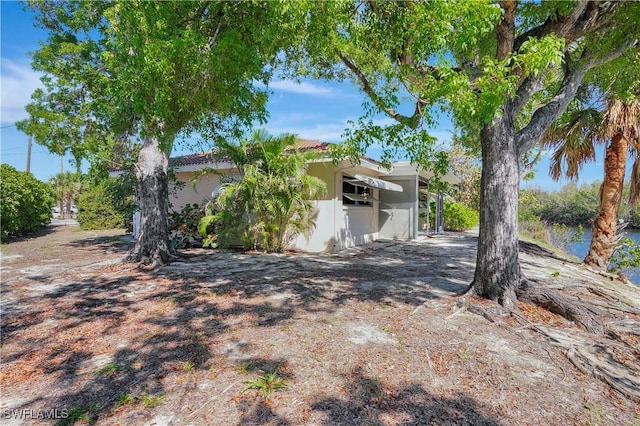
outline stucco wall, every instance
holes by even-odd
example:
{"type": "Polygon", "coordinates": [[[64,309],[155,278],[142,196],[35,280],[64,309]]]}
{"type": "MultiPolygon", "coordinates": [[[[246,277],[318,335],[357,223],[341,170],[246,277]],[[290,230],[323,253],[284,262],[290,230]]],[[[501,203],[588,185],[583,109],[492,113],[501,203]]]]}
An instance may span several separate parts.
{"type": "Polygon", "coordinates": [[[380,229],[379,233],[381,238],[404,239],[411,239],[417,237],[418,206],[417,201],[418,190],[416,177],[407,177],[397,178],[389,177],[385,179],[400,185],[403,187],[403,192],[385,191],[380,191],[380,210],[379,217],[380,229]]]}
{"type": "MultiPolygon", "coordinates": [[[[372,207],[343,205],[336,237],[336,249],[343,249],[372,242],[378,239],[378,203],[376,201],[372,207]]],[[[375,189],[373,197],[377,197],[376,193],[375,189]]]]}
{"type": "MultiPolygon", "coordinates": [[[[337,173],[336,187],[338,206],[336,209],[336,250],[341,250],[347,248],[372,242],[379,238],[378,232],[379,228],[378,220],[379,214],[379,203],[375,200],[372,206],[364,206],[344,205],[342,202],[342,173],[337,173]]],[[[360,173],[371,176],[371,172],[358,166],[351,168],[345,169],[344,173],[351,176],[355,173],[360,173]]],[[[374,199],[379,199],[381,190],[376,189],[372,189],[372,195],[374,199]]],[[[373,177],[379,177],[376,173],[373,177]]]]}
{"type": "MultiPolygon", "coordinates": [[[[342,200],[342,173],[330,162],[309,163],[308,173],[325,181],[327,185],[326,195],[316,202],[316,214],[314,218],[315,226],[307,241],[302,235],[296,238],[290,247],[311,252],[320,252],[338,250],[375,241],[379,236],[379,203],[375,201],[372,207],[343,205],[342,200]]],[[[185,182],[185,186],[175,194],[170,194],[170,200],[174,211],[180,210],[184,205],[191,203],[202,204],[203,201],[210,199],[212,191],[221,183],[218,175],[209,174],[199,177],[194,189],[190,182],[195,172],[177,172],[176,176],[178,180],[185,182]]],[[[344,172],[350,175],[356,172],[371,175],[369,170],[359,167],[350,167],[344,172]]],[[[374,189],[372,196],[377,199],[384,193],[390,192],[374,189]]]]}
{"type": "Polygon", "coordinates": [[[179,211],[187,204],[201,204],[206,200],[210,200],[212,191],[220,184],[220,176],[212,174],[203,175],[199,177],[195,186],[191,185],[191,180],[194,176],[194,172],[179,172],[175,174],[178,181],[184,182],[184,187],[180,190],[176,191],[170,186],[170,191],[169,200],[173,211],[179,211]]]}
{"type": "MultiPolygon", "coordinates": [[[[378,237],[378,203],[374,202],[373,207],[363,206],[342,205],[342,172],[336,170],[331,163],[312,163],[308,169],[308,173],[321,178],[327,183],[327,195],[324,200],[317,201],[318,213],[315,221],[316,226],[307,242],[301,235],[292,246],[303,251],[316,252],[339,250],[375,241],[378,237]]],[[[374,198],[378,198],[381,191],[375,189],[372,194],[374,198]]],[[[351,174],[356,172],[352,169],[345,173],[351,174]]],[[[366,169],[357,171],[363,173],[366,169]]]]}
{"type": "Polygon", "coordinates": [[[315,228],[311,231],[308,241],[300,234],[290,247],[297,249],[310,252],[319,252],[332,251],[336,242],[335,239],[335,209],[341,207],[341,202],[337,206],[336,191],[336,173],[335,168],[332,164],[328,163],[312,163],[308,165],[307,173],[321,179],[326,183],[327,189],[326,195],[319,200],[315,202],[316,208],[316,215],[314,218],[315,228]]]}

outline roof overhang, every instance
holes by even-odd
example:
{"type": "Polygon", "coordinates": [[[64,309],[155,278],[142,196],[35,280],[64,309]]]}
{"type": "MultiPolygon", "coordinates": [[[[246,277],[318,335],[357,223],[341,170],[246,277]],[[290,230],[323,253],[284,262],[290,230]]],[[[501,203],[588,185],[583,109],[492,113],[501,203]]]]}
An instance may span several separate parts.
{"type": "Polygon", "coordinates": [[[387,181],[356,173],[353,176],[353,180],[358,181],[358,184],[362,184],[365,186],[378,189],[389,190],[387,191],[403,192],[403,186],[387,181]]]}
{"type": "MultiPolygon", "coordinates": [[[[451,173],[447,173],[437,178],[439,181],[444,182],[455,185],[459,185],[462,181],[459,177],[451,173]]],[[[435,174],[431,171],[420,170],[419,175],[422,178],[429,180],[434,178],[435,174]]]]}
{"type": "MultiPolygon", "coordinates": [[[[407,161],[400,161],[392,163],[393,170],[390,174],[390,176],[414,176],[418,175],[421,180],[427,181],[434,178],[435,174],[431,170],[427,170],[419,166],[414,165],[407,161]]],[[[438,177],[438,180],[455,185],[459,184],[463,181],[457,176],[452,173],[447,173],[438,177]]]]}
{"type": "Polygon", "coordinates": [[[199,171],[207,169],[216,170],[232,170],[237,168],[234,163],[230,162],[214,162],[213,161],[209,162],[196,164],[178,165],[170,166],[174,172],[178,173],[199,171]]]}

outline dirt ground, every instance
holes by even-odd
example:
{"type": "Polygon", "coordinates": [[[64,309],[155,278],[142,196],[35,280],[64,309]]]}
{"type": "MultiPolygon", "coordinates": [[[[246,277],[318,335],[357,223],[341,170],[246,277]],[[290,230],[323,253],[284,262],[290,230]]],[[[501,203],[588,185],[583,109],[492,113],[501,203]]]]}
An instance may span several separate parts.
{"type": "MultiPolygon", "coordinates": [[[[521,312],[531,323],[528,327],[510,317],[495,323],[459,307],[460,297],[473,276],[476,236],[452,233],[410,242],[382,242],[334,254],[262,254],[189,250],[184,260],[152,271],[121,262],[132,242],[119,231],[80,231],[77,226],[56,226],[39,235],[2,245],[1,272],[2,287],[1,400],[2,424],[209,425],[640,425],[640,404],[612,390],[605,382],[580,372],[567,358],[565,350],[534,330],[536,326],[572,331],[576,325],[532,305],[521,305],[521,312]],[[287,386],[273,391],[265,397],[256,387],[279,386],[287,386]]],[[[586,274],[576,265],[562,261],[530,245],[522,253],[523,268],[529,276],[578,278],[586,274]]],[[[482,306],[490,303],[466,298],[466,302],[482,306]]]]}

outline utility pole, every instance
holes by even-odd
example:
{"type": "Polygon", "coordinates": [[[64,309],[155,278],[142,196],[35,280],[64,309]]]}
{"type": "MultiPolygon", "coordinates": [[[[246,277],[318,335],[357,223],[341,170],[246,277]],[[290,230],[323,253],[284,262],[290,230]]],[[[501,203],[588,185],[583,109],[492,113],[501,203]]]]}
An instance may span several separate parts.
{"type": "Polygon", "coordinates": [[[28,172],[30,172],[31,155],[32,147],[32,136],[30,135],[28,135],[27,159],[26,170],[28,172]]]}
{"type": "MultiPolygon", "coordinates": [[[[60,219],[64,219],[66,215],[64,208],[65,208],[64,203],[65,200],[63,195],[63,197],[60,201],[60,213],[59,215],[60,219]]],[[[57,182],[61,183],[62,182],[63,164],[63,155],[65,154],[61,154],[60,157],[60,172],[59,181],[57,182]]]]}

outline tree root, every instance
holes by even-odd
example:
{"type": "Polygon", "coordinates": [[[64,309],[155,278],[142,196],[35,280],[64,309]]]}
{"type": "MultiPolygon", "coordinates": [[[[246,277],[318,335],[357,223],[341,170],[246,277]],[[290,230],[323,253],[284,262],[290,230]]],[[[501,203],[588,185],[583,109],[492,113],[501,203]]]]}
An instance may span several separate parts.
{"type": "Polygon", "coordinates": [[[640,364],[637,350],[622,339],[620,333],[625,333],[640,337],[640,321],[625,317],[638,315],[640,310],[631,303],[625,303],[625,296],[614,289],[573,282],[570,289],[566,287],[553,288],[532,280],[524,280],[517,293],[520,300],[526,300],[560,315],[572,321],[588,333],[576,329],[558,330],[539,324],[532,324],[520,315],[517,316],[530,324],[532,329],[550,339],[552,343],[566,349],[566,356],[574,366],[584,374],[595,377],[605,382],[621,394],[633,400],[640,401],[640,364]]]}
{"type": "Polygon", "coordinates": [[[634,366],[615,360],[606,359],[611,357],[611,348],[600,346],[602,345],[582,345],[584,346],[570,347],[566,353],[567,357],[576,368],[585,374],[595,377],[605,382],[614,389],[629,398],[636,401],[640,401],[640,369],[634,366]]]}
{"type": "MultiPolygon", "coordinates": [[[[632,400],[640,401],[640,351],[635,344],[640,336],[640,302],[636,288],[630,288],[621,283],[615,286],[604,283],[600,286],[588,280],[575,279],[562,281],[557,279],[546,282],[524,279],[516,292],[518,300],[529,302],[562,316],[575,323],[578,327],[559,328],[540,323],[533,323],[516,311],[509,312],[529,329],[545,336],[552,344],[563,348],[568,359],[581,373],[600,379],[622,395],[632,400]]],[[[496,304],[494,308],[467,302],[461,297],[456,304],[461,308],[481,316],[494,323],[499,321],[500,314],[494,311],[504,309],[496,304]]],[[[520,333],[523,329],[512,329],[520,333]]]]}
{"type": "Polygon", "coordinates": [[[608,311],[601,309],[594,304],[586,302],[578,296],[572,295],[567,295],[558,290],[546,288],[531,280],[523,280],[517,291],[518,298],[523,301],[527,301],[544,308],[565,318],[576,323],[587,331],[594,334],[603,334],[607,331],[602,318],[615,318],[615,316],[608,311]]]}

